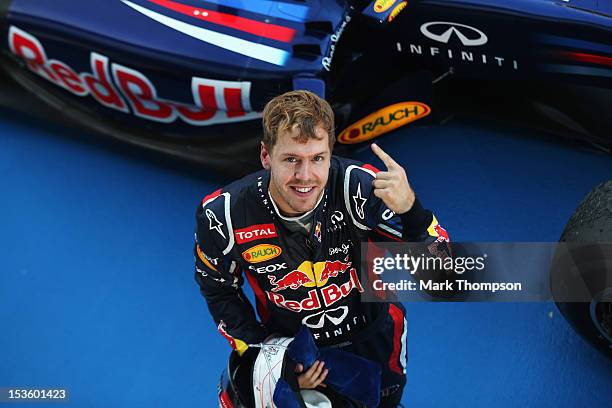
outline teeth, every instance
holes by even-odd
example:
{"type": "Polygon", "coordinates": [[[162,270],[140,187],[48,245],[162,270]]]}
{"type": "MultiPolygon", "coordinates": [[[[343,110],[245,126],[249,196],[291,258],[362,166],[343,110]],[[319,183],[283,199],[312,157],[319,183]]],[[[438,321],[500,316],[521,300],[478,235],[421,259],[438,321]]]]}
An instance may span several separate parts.
{"type": "Polygon", "coordinates": [[[312,187],[306,188],[297,188],[296,186],[296,189],[297,191],[302,193],[306,193],[312,190],[312,187]]]}

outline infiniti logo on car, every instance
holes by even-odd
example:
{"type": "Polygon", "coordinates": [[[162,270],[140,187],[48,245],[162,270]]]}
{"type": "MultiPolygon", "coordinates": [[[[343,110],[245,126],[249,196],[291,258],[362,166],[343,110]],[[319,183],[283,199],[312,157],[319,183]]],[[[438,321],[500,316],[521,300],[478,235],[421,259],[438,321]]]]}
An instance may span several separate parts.
{"type": "Polygon", "coordinates": [[[459,39],[464,46],[479,46],[487,43],[488,39],[485,33],[473,27],[462,24],[449,22],[430,22],[422,25],[420,29],[423,35],[424,35],[432,40],[448,44],[453,34],[459,39]],[[441,29],[445,30],[440,33],[441,29]]]}

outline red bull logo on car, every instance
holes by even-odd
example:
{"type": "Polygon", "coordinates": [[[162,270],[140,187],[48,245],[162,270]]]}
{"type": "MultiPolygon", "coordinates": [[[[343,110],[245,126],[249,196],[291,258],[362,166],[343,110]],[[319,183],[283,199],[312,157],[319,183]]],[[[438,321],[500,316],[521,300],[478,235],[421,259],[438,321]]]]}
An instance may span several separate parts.
{"type": "Polygon", "coordinates": [[[282,249],[275,245],[264,244],[260,244],[250,248],[242,253],[243,258],[250,263],[258,263],[262,262],[278,257],[282,253],[282,249]]]}
{"type": "Polygon", "coordinates": [[[214,124],[244,121],[259,118],[262,114],[252,111],[250,104],[250,82],[223,81],[196,77],[191,78],[191,92],[194,104],[187,104],[159,97],[155,86],[149,78],[139,71],[110,61],[107,56],[94,52],[90,53],[90,61],[91,71],[79,73],[63,61],[48,58],[45,48],[36,37],[12,25],[9,30],[9,46],[12,53],[25,62],[28,69],[36,75],[78,97],[91,97],[102,106],[127,114],[131,113],[139,118],[162,123],[173,123],[179,119],[193,126],[206,126],[214,124]]]}

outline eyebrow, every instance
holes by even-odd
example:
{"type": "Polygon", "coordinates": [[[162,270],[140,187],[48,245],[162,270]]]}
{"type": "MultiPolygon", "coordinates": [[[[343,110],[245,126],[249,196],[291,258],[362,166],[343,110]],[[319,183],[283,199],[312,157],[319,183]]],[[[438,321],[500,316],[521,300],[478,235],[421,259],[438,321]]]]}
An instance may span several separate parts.
{"type": "MultiPolygon", "coordinates": [[[[297,154],[288,152],[289,153],[284,153],[280,156],[283,157],[302,157],[302,156],[297,154]]],[[[325,152],[320,152],[312,155],[312,157],[319,156],[323,156],[329,153],[325,152]]]]}

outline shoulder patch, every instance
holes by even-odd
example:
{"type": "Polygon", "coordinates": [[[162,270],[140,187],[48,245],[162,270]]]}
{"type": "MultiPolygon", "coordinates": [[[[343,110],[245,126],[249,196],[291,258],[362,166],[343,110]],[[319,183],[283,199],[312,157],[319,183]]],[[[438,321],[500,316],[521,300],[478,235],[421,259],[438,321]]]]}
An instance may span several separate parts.
{"type": "Polygon", "coordinates": [[[372,165],[368,164],[364,164],[362,167],[365,169],[369,170],[375,173],[376,174],[380,172],[380,170],[372,165]]]}
{"type": "Polygon", "coordinates": [[[204,197],[201,202],[201,205],[205,205],[208,201],[213,201],[211,200],[217,197],[221,194],[222,189],[219,189],[204,197]]]}
{"type": "Polygon", "coordinates": [[[365,225],[366,217],[365,211],[372,187],[372,181],[375,177],[375,172],[371,169],[355,165],[351,165],[346,168],[344,179],[344,195],[345,205],[350,216],[354,224],[359,228],[363,230],[371,230],[365,225]]]}
{"type": "Polygon", "coordinates": [[[231,217],[230,208],[230,202],[231,196],[229,192],[221,193],[219,189],[217,195],[216,192],[206,197],[201,206],[202,211],[200,221],[202,224],[200,227],[216,240],[225,244],[223,251],[223,255],[227,255],[234,245],[234,234],[231,217]]]}
{"type": "Polygon", "coordinates": [[[433,216],[432,221],[430,225],[427,229],[429,236],[436,238],[436,242],[450,242],[449,236],[447,232],[438,222],[435,216],[433,216]]]}

